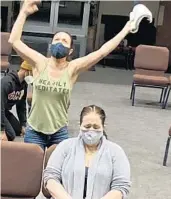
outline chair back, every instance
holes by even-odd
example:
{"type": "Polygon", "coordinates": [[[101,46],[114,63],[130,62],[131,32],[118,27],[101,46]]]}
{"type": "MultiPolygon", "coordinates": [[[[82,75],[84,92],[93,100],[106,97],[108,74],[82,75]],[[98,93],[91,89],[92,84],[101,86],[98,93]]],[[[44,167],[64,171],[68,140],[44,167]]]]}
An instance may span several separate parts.
{"type": "Polygon", "coordinates": [[[152,46],[144,45],[139,45],[136,49],[135,51],[135,55],[134,64],[136,71],[140,71],[140,73],[148,74],[149,76],[150,72],[152,74],[158,75],[162,74],[167,70],[169,61],[169,52],[168,48],[164,47],[152,46]]]}
{"type": "MultiPolygon", "coordinates": [[[[45,155],[44,168],[46,168],[48,161],[52,153],[55,149],[57,145],[58,144],[55,144],[53,145],[47,149],[45,155]]],[[[48,191],[43,187],[45,186],[42,186],[42,191],[43,195],[47,198],[51,198],[51,196],[48,191]]]]}
{"type": "Polygon", "coordinates": [[[10,43],[8,43],[9,37],[10,37],[10,33],[8,32],[1,32],[1,55],[5,56],[9,56],[10,55],[12,51],[12,47],[10,43]]]}
{"type": "Polygon", "coordinates": [[[15,142],[7,142],[3,141],[1,144],[1,197],[4,198],[21,198],[19,199],[26,198],[36,198],[40,192],[41,188],[42,176],[44,157],[44,152],[38,145],[25,143],[15,142]]]}

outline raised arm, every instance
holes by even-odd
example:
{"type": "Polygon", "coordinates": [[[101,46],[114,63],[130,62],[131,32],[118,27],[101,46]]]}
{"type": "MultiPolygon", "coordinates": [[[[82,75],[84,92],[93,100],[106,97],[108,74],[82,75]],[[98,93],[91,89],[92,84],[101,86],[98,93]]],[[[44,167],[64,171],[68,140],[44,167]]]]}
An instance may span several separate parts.
{"type": "Polygon", "coordinates": [[[16,22],[15,22],[10,35],[9,42],[15,50],[20,57],[24,60],[28,61],[31,65],[35,66],[39,63],[43,61],[43,59],[46,59],[43,55],[32,49],[22,42],[21,39],[23,29],[27,16],[32,14],[38,10],[37,4],[41,1],[39,0],[25,0],[18,16],[16,22]]]}
{"type": "Polygon", "coordinates": [[[131,29],[131,23],[132,22],[128,21],[122,30],[113,38],[107,42],[98,50],[91,53],[84,57],[80,58],[77,59],[72,61],[74,63],[71,65],[75,66],[73,68],[75,74],[78,75],[80,72],[88,70],[90,68],[97,63],[102,59],[112,52],[120,43],[130,31],[131,29]]]}

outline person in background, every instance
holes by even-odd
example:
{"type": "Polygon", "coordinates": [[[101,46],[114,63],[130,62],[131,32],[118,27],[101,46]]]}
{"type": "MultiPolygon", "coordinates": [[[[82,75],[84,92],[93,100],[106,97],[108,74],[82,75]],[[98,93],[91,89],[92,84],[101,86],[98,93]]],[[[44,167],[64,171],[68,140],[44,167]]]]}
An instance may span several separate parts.
{"type": "Polygon", "coordinates": [[[31,76],[32,72],[32,66],[25,61],[21,64],[19,71],[12,71],[8,72],[6,76],[4,76],[1,80],[1,140],[8,141],[12,141],[14,140],[16,136],[20,136],[24,135],[25,131],[27,116],[26,106],[27,88],[27,80],[32,79],[31,76]],[[18,117],[18,119],[14,116],[11,110],[14,105],[16,105],[16,109],[18,117]]]}
{"type": "Polygon", "coordinates": [[[80,116],[80,132],[78,137],[69,139],[62,142],[58,145],[56,147],[49,159],[47,166],[43,174],[43,179],[44,187],[46,188],[53,198],[71,199],[75,198],[77,199],[81,198],[86,199],[125,199],[128,194],[131,185],[130,178],[130,165],[127,156],[121,147],[114,143],[106,139],[106,134],[104,130],[104,125],[106,117],[104,110],[98,106],[90,105],[91,106],[84,107],[80,116]]]}

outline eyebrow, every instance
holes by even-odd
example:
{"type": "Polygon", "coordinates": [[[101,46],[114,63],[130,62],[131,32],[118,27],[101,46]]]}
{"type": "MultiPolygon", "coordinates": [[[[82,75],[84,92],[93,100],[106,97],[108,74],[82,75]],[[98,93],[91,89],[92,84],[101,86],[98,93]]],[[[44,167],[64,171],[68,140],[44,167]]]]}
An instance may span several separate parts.
{"type": "Polygon", "coordinates": [[[87,125],[95,126],[99,126],[100,128],[100,125],[99,124],[95,124],[87,123],[88,124],[84,124],[84,126],[89,126],[87,125]]]}

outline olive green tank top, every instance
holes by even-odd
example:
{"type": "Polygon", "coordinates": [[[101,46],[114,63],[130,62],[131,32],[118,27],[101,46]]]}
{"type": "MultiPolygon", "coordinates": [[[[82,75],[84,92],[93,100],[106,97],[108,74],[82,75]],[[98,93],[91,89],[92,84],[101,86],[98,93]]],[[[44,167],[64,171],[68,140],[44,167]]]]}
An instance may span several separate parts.
{"type": "Polygon", "coordinates": [[[52,134],[56,132],[61,128],[68,124],[68,110],[70,99],[70,94],[72,89],[71,87],[70,80],[68,72],[68,68],[66,68],[62,74],[59,79],[56,80],[51,78],[48,76],[47,67],[46,67],[44,71],[34,80],[33,85],[33,89],[32,104],[28,119],[28,124],[35,130],[39,132],[41,132],[45,134],[52,134]]]}

